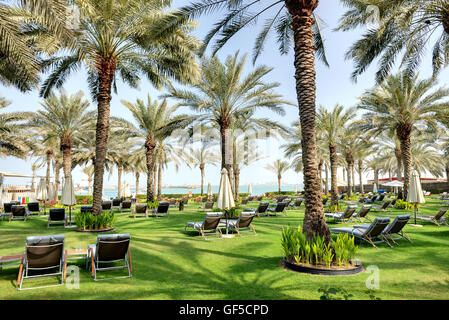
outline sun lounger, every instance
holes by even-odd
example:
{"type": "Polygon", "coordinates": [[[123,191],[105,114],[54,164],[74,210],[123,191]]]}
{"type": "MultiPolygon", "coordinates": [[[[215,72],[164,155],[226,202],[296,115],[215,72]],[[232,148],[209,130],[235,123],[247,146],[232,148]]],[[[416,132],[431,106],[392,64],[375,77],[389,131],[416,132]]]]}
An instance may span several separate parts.
{"type": "Polygon", "coordinates": [[[322,205],[325,206],[329,199],[330,198],[323,198],[322,201],[322,205]]]}
{"type": "Polygon", "coordinates": [[[148,217],[148,207],[146,203],[137,203],[135,206],[134,210],[132,212],[135,219],[137,216],[138,215],[148,217]]]}
{"type": "Polygon", "coordinates": [[[434,223],[439,226],[442,224],[448,226],[446,217],[443,216],[447,213],[448,209],[441,209],[436,215],[432,216],[428,215],[424,216],[417,216],[416,219],[418,220],[425,221],[429,221],[434,223]]]}
{"type": "Polygon", "coordinates": [[[35,214],[40,215],[40,214],[42,210],[39,205],[39,202],[30,202],[27,204],[27,208],[30,213],[31,214],[35,214]]]}
{"type": "Polygon", "coordinates": [[[243,212],[252,212],[256,214],[258,216],[263,215],[265,213],[269,206],[269,202],[260,202],[258,208],[256,209],[244,209],[243,212]]]}
{"type": "Polygon", "coordinates": [[[53,224],[63,224],[65,227],[67,224],[67,217],[65,213],[65,209],[63,208],[50,208],[49,213],[49,215],[47,223],[47,228],[48,228],[53,224]]]}
{"type": "Polygon", "coordinates": [[[214,202],[206,202],[204,206],[204,207],[201,208],[203,211],[212,210],[214,205],[214,202]]]}
{"type": "MultiPolygon", "coordinates": [[[[411,215],[409,214],[405,215],[402,215],[396,216],[392,223],[389,224],[382,232],[383,235],[387,237],[393,241],[393,243],[397,244],[396,240],[405,239],[412,243],[411,239],[409,237],[403,230],[404,226],[409,222],[411,215]],[[394,238],[393,239],[393,235],[398,235],[398,237],[394,238]]],[[[367,229],[370,225],[361,225],[359,226],[353,226],[355,227],[367,229]]]]}
{"type": "Polygon", "coordinates": [[[278,213],[282,213],[286,214],[285,211],[285,210],[287,203],[285,202],[278,202],[275,207],[270,208],[267,208],[265,216],[277,216],[278,213]]]}
{"type": "Polygon", "coordinates": [[[222,213],[207,213],[204,218],[205,219],[201,222],[187,222],[186,226],[185,227],[185,231],[186,231],[188,227],[197,230],[201,236],[205,239],[206,239],[206,234],[205,232],[209,231],[213,231],[214,233],[212,234],[219,234],[221,238],[222,234],[222,233],[219,227],[220,220],[223,216],[222,217],[222,213]]]}
{"type": "Polygon", "coordinates": [[[378,217],[366,228],[358,228],[355,226],[352,228],[349,227],[333,228],[330,229],[332,233],[348,233],[356,238],[366,242],[377,248],[376,243],[386,243],[388,246],[393,247],[389,243],[387,239],[381,232],[386,228],[390,221],[390,218],[386,217],[378,217]]]}
{"type": "Polygon", "coordinates": [[[121,201],[120,208],[120,212],[122,212],[126,210],[130,210],[131,212],[132,201],[130,200],[126,200],[122,202],[121,201]]]}
{"type": "Polygon", "coordinates": [[[102,211],[110,211],[112,214],[112,201],[102,201],[102,211]]]}
{"type": "Polygon", "coordinates": [[[91,206],[81,206],[80,209],[80,213],[85,213],[89,212],[92,213],[93,211],[93,207],[91,206]]]}
{"type": "Polygon", "coordinates": [[[88,258],[91,262],[89,265],[92,271],[92,276],[94,276],[94,281],[111,279],[122,278],[130,278],[132,275],[132,264],[130,246],[129,248],[130,240],[130,234],[126,233],[127,234],[116,234],[98,235],[96,244],[92,244],[88,246],[88,258]],[[120,276],[112,278],[102,279],[97,279],[97,272],[101,271],[116,270],[119,269],[128,269],[128,276],[120,276]],[[123,262],[123,265],[117,265],[118,262],[123,262]],[[112,267],[111,264],[115,264],[112,267]]]}
{"type": "Polygon", "coordinates": [[[152,209],[151,212],[153,216],[157,217],[167,215],[168,218],[169,216],[169,202],[160,202],[158,205],[157,209],[152,209]]]}
{"type": "Polygon", "coordinates": [[[241,204],[244,205],[248,204],[249,199],[242,199],[241,204]]]}
{"type": "Polygon", "coordinates": [[[24,290],[58,286],[63,285],[64,259],[64,245],[65,235],[51,235],[47,236],[31,236],[26,238],[26,249],[25,254],[19,269],[18,284],[18,290],[24,290]],[[60,283],[56,285],[52,285],[29,288],[22,289],[23,280],[28,279],[42,277],[54,277],[61,277],[60,283]],[[29,274],[32,270],[33,275],[29,274]]]}
{"type": "Polygon", "coordinates": [[[380,206],[376,206],[371,209],[384,212],[386,212],[390,211],[388,209],[390,206],[392,201],[386,201],[380,206]]]}
{"type": "Polygon", "coordinates": [[[26,206],[20,205],[12,205],[11,210],[11,212],[9,218],[9,222],[11,222],[13,220],[22,220],[27,221],[27,220],[30,215],[30,214],[27,210],[26,206]]]}
{"type": "Polygon", "coordinates": [[[294,203],[290,203],[290,205],[292,208],[296,208],[300,207],[303,201],[301,198],[297,198],[294,203]]]}
{"type": "Polygon", "coordinates": [[[326,213],[325,212],[325,217],[328,218],[332,218],[337,221],[345,222],[351,219],[352,218],[354,213],[358,206],[352,205],[349,206],[348,205],[344,212],[326,213]]]}
{"type": "MultiPolygon", "coordinates": [[[[248,229],[245,231],[252,232],[256,235],[256,232],[252,224],[253,218],[254,220],[255,215],[254,213],[244,212],[242,212],[237,220],[233,219],[229,220],[227,225],[228,229],[235,230],[238,234],[240,236],[242,231],[243,232],[246,230],[241,230],[244,229],[248,229]]],[[[220,227],[225,227],[226,229],[226,222],[222,221],[220,223],[220,227]]]]}
{"type": "Polygon", "coordinates": [[[112,210],[116,210],[114,209],[120,210],[121,205],[122,201],[122,199],[120,198],[116,198],[112,200],[112,210]]]}
{"type": "Polygon", "coordinates": [[[363,205],[359,210],[358,212],[354,213],[353,218],[359,221],[363,218],[369,221],[371,221],[367,216],[370,211],[372,207],[372,205],[363,205]]]}

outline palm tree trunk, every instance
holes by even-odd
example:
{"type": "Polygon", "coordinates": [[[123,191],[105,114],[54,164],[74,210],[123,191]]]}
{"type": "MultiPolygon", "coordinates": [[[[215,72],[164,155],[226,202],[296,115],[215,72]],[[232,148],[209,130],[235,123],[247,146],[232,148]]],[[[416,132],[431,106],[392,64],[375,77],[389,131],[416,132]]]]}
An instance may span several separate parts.
{"type": "Polygon", "coordinates": [[[121,182],[121,178],[123,170],[123,166],[119,165],[118,166],[118,196],[116,197],[121,198],[121,190],[122,192],[121,188],[122,184],[121,182]]]}
{"type": "Polygon", "coordinates": [[[228,136],[232,133],[231,130],[228,130],[231,121],[223,121],[220,125],[221,147],[222,168],[226,168],[228,173],[229,180],[231,184],[231,188],[234,194],[234,187],[232,183],[233,179],[232,178],[232,166],[233,162],[232,155],[233,157],[232,148],[232,139],[228,136]]]}
{"type": "Polygon", "coordinates": [[[65,178],[70,174],[72,169],[71,156],[72,139],[70,138],[64,137],[66,138],[61,138],[60,143],[63,159],[63,166],[64,178],[65,178]]]}
{"type": "Polygon", "coordinates": [[[374,180],[376,184],[377,188],[379,185],[379,169],[375,169],[374,174],[374,180]]]}
{"type": "Polygon", "coordinates": [[[402,181],[402,152],[400,148],[395,148],[395,155],[397,163],[397,181],[402,181]]]}
{"type": "Polygon", "coordinates": [[[358,170],[359,180],[360,188],[359,192],[362,194],[364,194],[363,178],[362,174],[363,168],[363,162],[360,158],[358,161],[358,170]]]}
{"type": "Polygon", "coordinates": [[[140,174],[139,172],[135,172],[135,190],[136,196],[137,196],[139,188],[139,184],[140,174]]]}
{"type": "Polygon", "coordinates": [[[352,195],[352,178],[353,178],[351,173],[352,165],[350,162],[348,165],[347,171],[348,169],[348,197],[351,197],[352,195]]]}
{"type": "Polygon", "coordinates": [[[46,153],[46,166],[47,164],[46,173],[46,185],[47,195],[49,194],[50,184],[50,171],[51,161],[53,153],[53,151],[51,150],[47,150],[46,153]]]}
{"type": "Polygon", "coordinates": [[[147,139],[147,140],[145,144],[146,150],[146,154],[147,176],[147,202],[153,202],[155,193],[154,190],[154,157],[154,153],[156,146],[156,142],[152,139],[147,139]]]}
{"type": "Polygon", "coordinates": [[[338,203],[338,194],[337,175],[337,168],[338,156],[336,152],[336,147],[333,145],[329,145],[330,158],[331,172],[331,204],[333,205],[337,205],[338,203]]]}
{"type": "Polygon", "coordinates": [[[204,193],[204,174],[205,166],[204,164],[200,164],[199,169],[200,167],[201,179],[201,197],[203,197],[204,193]]]}
{"type": "Polygon", "coordinates": [[[402,158],[404,170],[404,180],[403,195],[403,199],[407,199],[407,197],[409,186],[412,168],[411,146],[410,136],[406,139],[401,140],[401,148],[402,158]]]}
{"type": "Polygon", "coordinates": [[[234,167],[234,173],[235,191],[235,200],[238,201],[239,201],[239,183],[240,169],[236,167],[234,167]]]}
{"type": "Polygon", "coordinates": [[[95,161],[94,172],[93,208],[93,215],[101,215],[102,211],[102,202],[104,170],[104,164],[106,157],[109,134],[110,107],[112,83],[116,69],[116,63],[107,58],[104,58],[97,62],[97,69],[99,80],[97,99],[97,112],[96,135],[95,161]]]}
{"type": "Polygon", "coordinates": [[[447,186],[448,184],[447,188],[449,188],[449,164],[447,164],[445,166],[446,178],[447,186]]]}
{"type": "Polygon", "coordinates": [[[90,175],[88,178],[88,194],[91,195],[92,195],[92,178],[90,175]]]}
{"type": "Polygon", "coordinates": [[[328,166],[326,162],[325,164],[325,193],[326,197],[327,197],[329,190],[329,177],[328,166]]]}
{"type": "Polygon", "coordinates": [[[325,162],[321,159],[319,160],[318,169],[318,173],[320,182],[320,186],[322,190],[322,172],[323,162],[325,162]]]}
{"type": "Polygon", "coordinates": [[[316,143],[316,83],[315,60],[315,48],[313,40],[313,25],[315,22],[312,15],[318,4],[318,0],[301,1],[285,0],[285,4],[292,18],[292,29],[294,33],[294,50],[295,58],[294,60],[296,87],[302,138],[301,142],[302,148],[305,196],[305,213],[303,229],[309,239],[315,234],[324,235],[327,242],[331,241],[331,237],[329,229],[325,222],[323,206],[321,197],[322,193],[321,182],[319,181],[318,168],[318,161],[316,143]]]}
{"type": "Polygon", "coordinates": [[[157,192],[157,199],[160,200],[161,200],[162,196],[162,163],[159,163],[158,166],[158,175],[157,192]]]}
{"type": "Polygon", "coordinates": [[[280,196],[281,192],[281,175],[278,175],[278,193],[280,196]]]}
{"type": "Polygon", "coordinates": [[[354,162],[352,162],[351,167],[351,173],[352,179],[351,188],[352,190],[350,191],[355,192],[355,171],[354,162]]]}
{"type": "Polygon", "coordinates": [[[55,186],[56,188],[55,197],[54,201],[57,202],[58,200],[58,193],[60,185],[60,173],[61,165],[59,161],[56,161],[55,164],[55,186]]]}

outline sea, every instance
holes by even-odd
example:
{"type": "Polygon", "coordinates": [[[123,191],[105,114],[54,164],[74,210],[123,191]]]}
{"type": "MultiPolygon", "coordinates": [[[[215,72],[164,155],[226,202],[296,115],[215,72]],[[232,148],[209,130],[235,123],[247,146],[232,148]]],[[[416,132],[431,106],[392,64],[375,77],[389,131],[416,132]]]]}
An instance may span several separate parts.
{"type": "MultiPolygon", "coordinates": [[[[201,194],[200,188],[194,188],[190,189],[186,188],[162,188],[162,194],[182,194],[187,195],[191,190],[193,194],[201,194]]],[[[278,185],[252,185],[252,196],[260,195],[267,192],[274,192],[278,191],[278,185]]],[[[118,193],[118,189],[104,189],[104,197],[109,199],[117,197],[118,193]]],[[[281,185],[281,191],[295,191],[295,185],[281,185]]],[[[239,188],[240,193],[248,193],[248,185],[241,185],[239,188]]],[[[212,186],[212,193],[218,193],[219,186],[212,186]]],[[[81,190],[75,193],[81,195],[87,195],[87,190],[81,190]]],[[[139,194],[145,193],[146,189],[139,187],[139,194]]],[[[299,185],[296,187],[298,192],[303,190],[299,185]]],[[[135,192],[135,188],[130,187],[130,191],[131,193],[135,192]]],[[[204,186],[204,192],[207,193],[207,185],[204,186]]]]}

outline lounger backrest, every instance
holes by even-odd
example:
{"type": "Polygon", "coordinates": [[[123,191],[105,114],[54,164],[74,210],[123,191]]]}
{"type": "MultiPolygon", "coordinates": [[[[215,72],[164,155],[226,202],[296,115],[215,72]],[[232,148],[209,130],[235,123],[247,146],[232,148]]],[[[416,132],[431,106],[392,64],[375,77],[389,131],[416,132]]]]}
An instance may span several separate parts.
{"type": "Polygon", "coordinates": [[[82,213],[91,212],[93,211],[93,207],[91,206],[81,206],[80,208],[80,212],[82,213]]]}
{"type": "Polygon", "coordinates": [[[296,199],[294,205],[295,207],[299,207],[302,203],[302,199],[298,199],[300,198],[296,199]]]}
{"type": "Polygon", "coordinates": [[[29,211],[32,212],[38,212],[40,211],[39,204],[38,202],[29,202],[27,205],[29,211]]]}
{"type": "Polygon", "coordinates": [[[239,217],[238,222],[237,224],[238,228],[244,228],[249,227],[255,216],[255,214],[251,213],[244,213],[242,212],[239,217]]]}
{"type": "Polygon", "coordinates": [[[371,205],[363,205],[360,209],[356,214],[356,217],[358,217],[362,218],[366,216],[368,214],[372,207],[371,205]]]}
{"type": "Polygon", "coordinates": [[[394,206],[397,200],[397,199],[398,198],[394,199],[391,201],[391,205],[394,206]]]}
{"type": "Polygon", "coordinates": [[[258,198],[257,196],[257,201],[262,201],[263,200],[263,196],[259,196],[258,198]]]}
{"type": "Polygon", "coordinates": [[[103,201],[102,204],[102,210],[110,210],[112,206],[112,202],[110,201],[103,201]]]}
{"type": "Polygon", "coordinates": [[[159,213],[167,213],[169,209],[169,204],[170,206],[169,202],[160,202],[158,206],[157,211],[159,213]]]}
{"type": "Polygon", "coordinates": [[[124,259],[128,250],[130,241],[130,234],[126,233],[127,234],[118,234],[102,235],[98,235],[97,240],[96,253],[97,261],[101,261],[104,262],[117,260],[124,259]]]}
{"type": "Polygon", "coordinates": [[[117,207],[115,206],[120,206],[120,205],[122,201],[122,199],[120,198],[116,198],[112,200],[112,206],[117,207]]]}
{"type": "Polygon", "coordinates": [[[145,203],[138,203],[140,204],[136,204],[135,209],[136,213],[145,213],[147,209],[147,204],[145,203]]]}
{"type": "Polygon", "coordinates": [[[389,225],[388,226],[385,230],[386,233],[392,234],[400,232],[410,219],[410,214],[406,215],[402,215],[396,216],[392,223],[389,225]]]}
{"type": "Polygon", "coordinates": [[[61,221],[65,220],[65,209],[63,208],[50,208],[49,213],[51,222],[52,221],[61,221]]]}
{"type": "Polygon", "coordinates": [[[387,209],[391,203],[391,201],[387,201],[385,202],[384,202],[381,208],[382,209],[387,209]]]}
{"type": "Polygon", "coordinates": [[[121,203],[121,208],[123,209],[127,209],[131,208],[131,206],[132,202],[130,200],[126,200],[121,203]]]}
{"type": "Polygon", "coordinates": [[[385,195],[383,194],[376,200],[379,201],[383,201],[383,200],[385,197],[385,195]]]}
{"type": "Polygon", "coordinates": [[[327,203],[328,199],[329,198],[325,198],[322,200],[322,204],[325,205],[327,203]]]}
{"type": "Polygon", "coordinates": [[[4,203],[4,213],[11,213],[11,209],[13,204],[11,203],[4,203]]]}
{"type": "Polygon", "coordinates": [[[27,237],[26,242],[26,258],[29,268],[46,268],[60,266],[63,259],[64,249],[64,245],[65,235],[52,235],[48,236],[35,236],[27,237]]]}
{"type": "Polygon", "coordinates": [[[353,205],[351,205],[347,207],[344,212],[342,216],[343,219],[347,219],[352,217],[354,213],[357,208],[357,206],[353,205]]]}
{"type": "Polygon", "coordinates": [[[376,237],[381,234],[382,231],[386,228],[390,221],[390,217],[378,217],[374,219],[374,220],[369,226],[366,230],[365,233],[366,234],[370,237],[376,237]]]}
{"type": "Polygon", "coordinates": [[[13,216],[19,216],[21,217],[26,215],[26,207],[21,205],[13,205],[11,208],[11,212],[13,216]]]}
{"type": "Polygon", "coordinates": [[[176,199],[171,199],[170,201],[170,205],[175,205],[176,203],[176,199]]]}
{"type": "Polygon", "coordinates": [[[280,212],[284,211],[284,210],[287,205],[287,203],[285,202],[279,202],[281,203],[277,203],[275,210],[275,212],[280,212]]]}
{"type": "Polygon", "coordinates": [[[222,217],[222,213],[208,213],[210,214],[206,214],[203,223],[203,227],[202,225],[203,230],[215,230],[217,227],[222,217]]]}
{"type": "Polygon", "coordinates": [[[437,220],[439,220],[447,213],[448,209],[441,209],[435,216],[434,218],[437,220]]]}
{"type": "Polygon", "coordinates": [[[371,202],[377,201],[376,200],[378,196],[377,195],[373,195],[373,196],[370,201],[371,202]]]}
{"type": "Polygon", "coordinates": [[[212,209],[214,204],[214,202],[206,202],[205,207],[205,209],[212,209]]]}
{"type": "Polygon", "coordinates": [[[269,202],[261,202],[258,207],[256,211],[258,213],[265,213],[266,211],[269,206],[269,202]]]}
{"type": "Polygon", "coordinates": [[[248,199],[243,199],[242,202],[242,204],[247,204],[248,203],[248,199]]]}
{"type": "Polygon", "coordinates": [[[285,202],[287,207],[291,202],[293,200],[289,198],[286,199],[282,202],[285,202]]]}

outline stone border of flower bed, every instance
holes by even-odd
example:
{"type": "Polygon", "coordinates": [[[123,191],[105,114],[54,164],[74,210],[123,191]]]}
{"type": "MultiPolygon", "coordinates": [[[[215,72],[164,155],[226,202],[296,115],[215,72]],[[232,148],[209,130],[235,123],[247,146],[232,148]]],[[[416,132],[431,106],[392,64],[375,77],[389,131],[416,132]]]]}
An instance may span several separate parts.
{"type": "Polygon", "coordinates": [[[296,272],[319,275],[352,275],[360,273],[364,271],[363,265],[357,266],[352,268],[344,269],[336,269],[316,268],[295,264],[288,262],[284,257],[281,261],[283,266],[287,269],[296,272]]]}
{"type": "Polygon", "coordinates": [[[99,233],[103,232],[114,231],[115,229],[113,226],[112,228],[102,229],[98,230],[100,229],[89,230],[91,229],[83,230],[78,229],[74,230],[77,232],[88,233],[99,233]]]}

